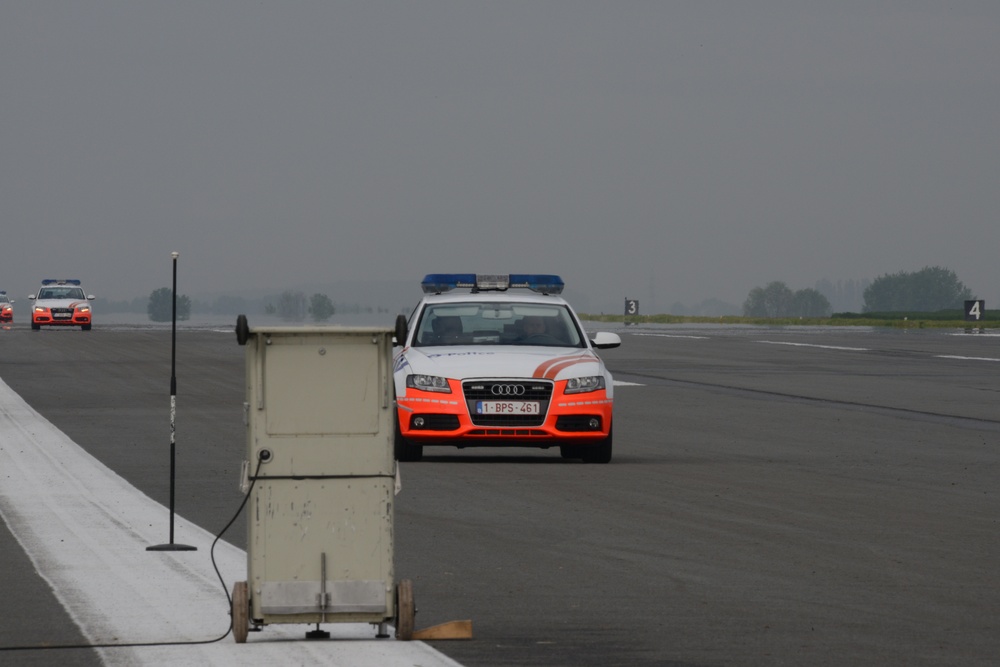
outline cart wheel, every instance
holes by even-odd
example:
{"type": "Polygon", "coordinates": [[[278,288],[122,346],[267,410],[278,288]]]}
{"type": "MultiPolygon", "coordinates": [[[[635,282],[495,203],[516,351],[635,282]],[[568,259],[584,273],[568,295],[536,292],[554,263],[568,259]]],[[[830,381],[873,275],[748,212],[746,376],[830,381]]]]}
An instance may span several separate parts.
{"type": "Polygon", "coordinates": [[[407,327],[407,320],[405,315],[399,314],[396,319],[394,332],[395,340],[395,344],[398,346],[405,346],[408,332],[407,327]]]}
{"type": "Polygon", "coordinates": [[[397,586],[396,613],[396,639],[401,640],[408,641],[412,639],[414,631],[414,618],[416,613],[414,600],[412,580],[404,579],[399,581],[397,586]]]}
{"type": "Polygon", "coordinates": [[[245,643],[247,639],[249,628],[249,608],[248,589],[247,582],[243,581],[239,581],[234,584],[232,596],[232,611],[231,609],[233,634],[236,643],[245,643]]]}
{"type": "Polygon", "coordinates": [[[241,346],[245,345],[249,338],[249,328],[246,315],[240,314],[237,319],[237,323],[235,329],[238,344],[241,346]]]}

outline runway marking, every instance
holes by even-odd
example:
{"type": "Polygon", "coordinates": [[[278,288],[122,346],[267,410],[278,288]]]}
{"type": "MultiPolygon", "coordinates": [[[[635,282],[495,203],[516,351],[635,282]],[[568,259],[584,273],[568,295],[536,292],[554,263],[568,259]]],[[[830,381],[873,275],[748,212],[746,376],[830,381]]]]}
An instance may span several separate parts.
{"type": "Polygon", "coordinates": [[[686,335],[671,334],[651,333],[636,333],[635,336],[655,337],[678,338],[702,340],[711,338],[708,336],[686,335]]]}
{"type": "Polygon", "coordinates": [[[983,361],[992,362],[1000,362],[1000,358],[977,357],[954,355],[934,355],[938,358],[948,359],[965,360],[983,361]]]}
{"type": "Polygon", "coordinates": [[[614,386],[646,386],[639,383],[628,382],[624,381],[614,380],[613,383],[614,386]]]}
{"type": "MultiPolygon", "coordinates": [[[[169,541],[169,511],[102,464],[34,410],[0,379],[0,516],[89,643],[145,643],[211,640],[224,634],[230,623],[228,604],[209,557],[214,535],[176,515],[174,543],[195,546],[198,551],[148,552],[145,548],[169,541]]],[[[303,638],[310,625],[268,625],[259,633],[251,633],[246,646],[237,645],[231,636],[213,644],[97,649],[106,664],[149,665],[208,665],[231,667],[248,665],[317,664],[347,667],[357,665],[410,667],[414,665],[459,666],[456,662],[424,643],[374,639],[375,629],[367,623],[334,623],[322,625],[337,641],[309,642],[303,638]]],[[[220,540],[215,549],[215,559],[230,591],[234,581],[246,579],[247,553],[220,540]]],[[[12,611],[20,605],[17,600],[5,601],[12,611]]],[[[220,483],[239,484],[235,477],[220,483]]]]}
{"type": "Polygon", "coordinates": [[[870,351],[869,348],[843,346],[822,345],[818,344],[801,343],[781,341],[773,341],[761,340],[755,342],[766,344],[816,348],[837,350],[850,351],[870,351]]]}

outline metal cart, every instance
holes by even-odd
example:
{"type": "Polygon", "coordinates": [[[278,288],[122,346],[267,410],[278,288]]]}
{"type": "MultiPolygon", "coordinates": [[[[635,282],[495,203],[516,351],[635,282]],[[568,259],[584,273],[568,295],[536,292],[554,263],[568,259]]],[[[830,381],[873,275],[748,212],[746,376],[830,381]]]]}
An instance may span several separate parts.
{"type": "Polygon", "coordinates": [[[397,639],[412,639],[415,608],[411,581],[394,581],[393,552],[393,503],[397,479],[393,448],[392,329],[322,326],[250,328],[244,315],[239,317],[236,328],[238,342],[246,347],[246,396],[244,418],[247,429],[247,454],[243,476],[248,522],[248,580],[234,583],[231,614],[235,641],[243,644],[249,633],[270,624],[316,624],[308,638],[330,637],[320,626],[326,623],[370,623],[377,627],[377,637],[387,637],[387,625],[395,625],[397,639]]]}

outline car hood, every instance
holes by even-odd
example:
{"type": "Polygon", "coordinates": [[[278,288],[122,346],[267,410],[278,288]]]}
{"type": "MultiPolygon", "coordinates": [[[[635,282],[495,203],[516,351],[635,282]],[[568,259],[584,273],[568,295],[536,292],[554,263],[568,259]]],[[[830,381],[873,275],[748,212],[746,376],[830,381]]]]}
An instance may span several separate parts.
{"type": "Polygon", "coordinates": [[[516,378],[525,377],[543,378],[555,380],[584,376],[604,374],[602,362],[592,350],[545,347],[528,347],[522,348],[507,346],[496,348],[485,346],[451,346],[445,347],[406,348],[397,357],[394,370],[398,374],[426,374],[458,379],[492,377],[516,378]]]}
{"type": "Polygon", "coordinates": [[[90,302],[85,299],[42,299],[40,300],[36,300],[34,305],[49,308],[75,308],[76,306],[88,304],[90,302]]]}

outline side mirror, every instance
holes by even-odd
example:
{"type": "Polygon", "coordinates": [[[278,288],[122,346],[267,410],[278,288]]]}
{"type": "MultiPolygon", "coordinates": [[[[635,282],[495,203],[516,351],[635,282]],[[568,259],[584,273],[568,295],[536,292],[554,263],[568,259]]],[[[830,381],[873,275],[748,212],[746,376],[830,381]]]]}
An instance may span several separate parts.
{"type": "Polygon", "coordinates": [[[402,314],[398,314],[395,322],[394,341],[394,346],[400,346],[405,345],[408,333],[408,329],[406,316],[402,314]]]}
{"type": "Polygon", "coordinates": [[[592,345],[596,348],[601,349],[609,349],[619,347],[621,344],[621,339],[618,334],[607,332],[597,332],[591,340],[592,345]]]}

